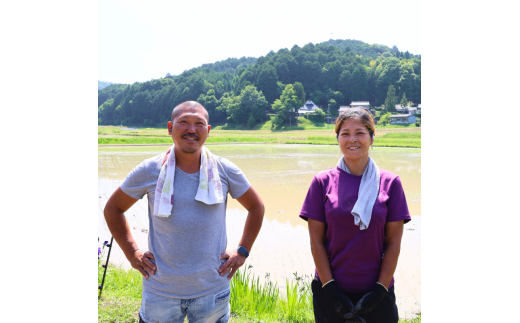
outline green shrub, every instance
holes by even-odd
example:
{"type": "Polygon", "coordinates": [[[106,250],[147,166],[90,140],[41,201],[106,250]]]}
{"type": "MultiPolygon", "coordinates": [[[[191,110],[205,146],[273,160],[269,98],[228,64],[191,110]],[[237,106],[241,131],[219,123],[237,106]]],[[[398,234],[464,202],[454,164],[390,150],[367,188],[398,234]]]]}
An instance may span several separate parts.
{"type": "Polygon", "coordinates": [[[248,117],[248,121],[247,124],[250,129],[253,127],[256,121],[252,114],[251,114],[249,118],[248,117]]]}
{"type": "Polygon", "coordinates": [[[384,125],[382,126],[389,124],[390,120],[391,113],[387,113],[383,115],[379,118],[378,125],[384,125]]]}
{"type": "Polygon", "coordinates": [[[325,114],[321,109],[316,109],[314,113],[306,114],[305,116],[307,119],[316,123],[324,123],[326,115],[325,114]]]}

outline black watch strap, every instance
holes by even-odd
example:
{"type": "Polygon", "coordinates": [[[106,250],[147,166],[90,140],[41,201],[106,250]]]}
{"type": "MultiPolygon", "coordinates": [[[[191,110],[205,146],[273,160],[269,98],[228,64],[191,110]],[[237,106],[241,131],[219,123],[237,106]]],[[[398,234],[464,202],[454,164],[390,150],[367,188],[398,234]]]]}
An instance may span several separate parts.
{"type": "Polygon", "coordinates": [[[246,248],[242,246],[238,246],[236,250],[241,254],[247,258],[249,255],[249,254],[246,248]]]}

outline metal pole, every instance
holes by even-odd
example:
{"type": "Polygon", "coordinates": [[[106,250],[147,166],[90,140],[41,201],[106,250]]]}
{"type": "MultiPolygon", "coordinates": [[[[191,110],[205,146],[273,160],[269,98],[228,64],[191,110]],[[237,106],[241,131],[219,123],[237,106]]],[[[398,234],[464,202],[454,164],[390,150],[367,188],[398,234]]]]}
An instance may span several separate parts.
{"type": "Polygon", "coordinates": [[[109,260],[110,255],[111,251],[111,248],[113,244],[113,235],[109,244],[107,244],[107,247],[109,247],[109,251],[108,253],[106,263],[101,267],[104,267],[104,272],[101,285],[98,286],[99,291],[98,300],[101,296],[102,291],[104,284],[105,278],[109,260]]]}

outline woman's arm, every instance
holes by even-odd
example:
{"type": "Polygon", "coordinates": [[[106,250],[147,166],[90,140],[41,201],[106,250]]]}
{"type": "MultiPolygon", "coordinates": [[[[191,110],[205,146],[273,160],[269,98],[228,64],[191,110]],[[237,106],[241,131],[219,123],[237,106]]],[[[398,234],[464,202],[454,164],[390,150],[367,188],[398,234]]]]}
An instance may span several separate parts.
{"type": "Polygon", "coordinates": [[[389,222],[385,225],[386,243],[386,250],[383,258],[382,265],[379,277],[378,282],[384,285],[388,289],[396,268],[400,251],[401,240],[402,238],[404,226],[404,222],[402,219],[401,221],[389,222]]]}
{"type": "Polygon", "coordinates": [[[326,224],[322,222],[308,218],[308,225],[310,238],[311,250],[316,268],[320,277],[321,283],[326,283],[333,279],[330,267],[330,263],[328,257],[324,242],[325,240],[325,236],[326,224]]]}

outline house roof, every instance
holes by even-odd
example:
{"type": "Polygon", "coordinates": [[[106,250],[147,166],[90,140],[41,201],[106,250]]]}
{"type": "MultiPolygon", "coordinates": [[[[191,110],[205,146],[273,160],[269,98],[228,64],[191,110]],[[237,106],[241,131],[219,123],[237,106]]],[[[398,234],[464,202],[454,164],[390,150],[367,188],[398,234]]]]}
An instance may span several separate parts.
{"type": "Polygon", "coordinates": [[[310,99],[301,107],[300,106],[300,110],[307,110],[312,111],[320,107],[316,106],[310,99]]]}
{"type": "Polygon", "coordinates": [[[351,106],[370,106],[370,105],[369,101],[352,101],[350,105],[351,106]]]}
{"type": "Polygon", "coordinates": [[[410,114],[401,114],[397,115],[393,115],[389,117],[391,118],[400,117],[407,117],[412,115],[410,114]]]}

